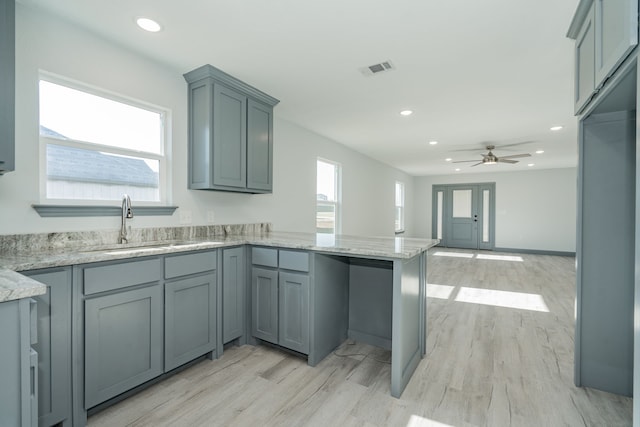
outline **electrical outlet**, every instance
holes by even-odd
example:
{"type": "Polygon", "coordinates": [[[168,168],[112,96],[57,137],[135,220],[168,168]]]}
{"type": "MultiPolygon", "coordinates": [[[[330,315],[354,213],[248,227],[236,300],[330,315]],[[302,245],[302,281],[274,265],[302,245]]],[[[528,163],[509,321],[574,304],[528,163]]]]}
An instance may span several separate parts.
{"type": "Polygon", "coordinates": [[[189,210],[180,210],[180,214],[179,216],[180,220],[180,224],[185,225],[191,224],[192,222],[192,212],[189,210]]]}
{"type": "Polygon", "coordinates": [[[215,216],[214,211],[210,210],[211,211],[207,211],[207,222],[210,223],[214,223],[215,221],[215,216]]]}

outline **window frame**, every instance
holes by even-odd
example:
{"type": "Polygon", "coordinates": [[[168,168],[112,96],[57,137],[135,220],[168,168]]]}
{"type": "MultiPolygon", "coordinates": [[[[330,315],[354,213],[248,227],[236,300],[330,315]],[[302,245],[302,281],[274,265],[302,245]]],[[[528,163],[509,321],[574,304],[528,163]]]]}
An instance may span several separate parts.
{"type": "MultiPolygon", "coordinates": [[[[87,206],[94,207],[110,205],[117,201],[110,199],[75,199],[53,198],[47,197],[47,146],[51,144],[66,147],[77,148],[117,155],[158,161],[158,183],[159,201],[133,201],[134,205],[152,207],[165,207],[170,205],[172,197],[171,188],[171,161],[170,156],[171,150],[170,137],[172,113],[170,109],[159,106],[55,74],[41,70],[38,75],[37,86],[41,80],[127,105],[153,112],[159,114],[162,128],[160,135],[160,153],[155,153],[146,151],[116,147],[71,139],[60,139],[53,137],[40,135],[40,120],[39,113],[37,121],[39,148],[39,198],[41,205],[33,205],[41,207],[49,205],[58,206],[87,206]]],[[[38,89],[38,111],[40,102],[40,93],[38,89]]],[[[72,213],[67,216],[77,216],[72,213]]]]}
{"type": "Polygon", "coordinates": [[[400,181],[395,181],[394,190],[394,228],[395,234],[401,234],[405,232],[405,194],[406,196],[405,186],[404,182],[400,181]],[[398,189],[400,189],[400,205],[398,205],[398,189]],[[399,212],[399,218],[397,217],[399,212]]]}
{"type": "Polygon", "coordinates": [[[316,215],[315,223],[316,221],[315,229],[317,234],[338,235],[342,233],[341,205],[342,197],[342,165],[337,162],[320,157],[317,157],[316,162],[316,202],[315,217],[316,215]],[[320,162],[334,166],[334,188],[335,200],[317,200],[318,178],[318,163],[320,162]],[[333,206],[335,215],[334,233],[323,233],[318,231],[317,222],[318,206],[333,206]]]}

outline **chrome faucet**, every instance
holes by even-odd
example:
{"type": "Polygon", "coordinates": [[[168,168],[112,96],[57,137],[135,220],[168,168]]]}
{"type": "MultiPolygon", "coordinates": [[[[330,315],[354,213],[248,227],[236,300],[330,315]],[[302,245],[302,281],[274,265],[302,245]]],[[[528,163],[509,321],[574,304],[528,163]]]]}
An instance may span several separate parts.
{"type": "Polygon", "coordinates": [[[123,194],[122,202],[121,225],[120,238],[119,236],[120,243],[128,243],[128,236],[126,224],[126,219],[133,219],[133,214],[131,204],[131,199],[127,194],[123,194]]]}

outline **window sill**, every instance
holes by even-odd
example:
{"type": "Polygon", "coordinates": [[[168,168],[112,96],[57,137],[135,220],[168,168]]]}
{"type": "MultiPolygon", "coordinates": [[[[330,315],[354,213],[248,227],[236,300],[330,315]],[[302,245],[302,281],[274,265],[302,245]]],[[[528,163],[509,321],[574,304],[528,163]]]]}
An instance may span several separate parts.
{"type": "MultiPolygon", "coordinates": [[[[94,206],[84,205],[80,206],[66,205],[48,205],[34,204],[32,206],[41,217],[84,217],[107,216],[121,216],[122,211],[120,206],[94,206]]],[[[133,206],[134,215],[145,216],[171,216],[178,207],[176,206],[133,206]]]]}

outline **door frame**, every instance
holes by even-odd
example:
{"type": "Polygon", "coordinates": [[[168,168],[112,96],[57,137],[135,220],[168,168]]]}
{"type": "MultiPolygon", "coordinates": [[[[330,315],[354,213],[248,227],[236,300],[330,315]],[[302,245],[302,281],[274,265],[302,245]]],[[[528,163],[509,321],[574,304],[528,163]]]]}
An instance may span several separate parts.
{"type": "Polygon", "coordinates": [[[443,191],[443,198],[442,236],[438,245],[448,247],[448,243],[447,234],[448,226],[447,222],[450,202],[450,198],[453,190],[465,188],[472,186],[478,188],[478,221],[480,225],[478,227],[478,249],[487,250],[493,250],[495,247],[495,213],[496,187],[495,182],[485,182],[481,183],[440,184],[432,184],[432,238],[437,240],[438,214],[438,192],[443,191]],[[481,224],[483,224],[484,219],[483,190],[489,190],[489,242],[482,242],[481,224]]]}

